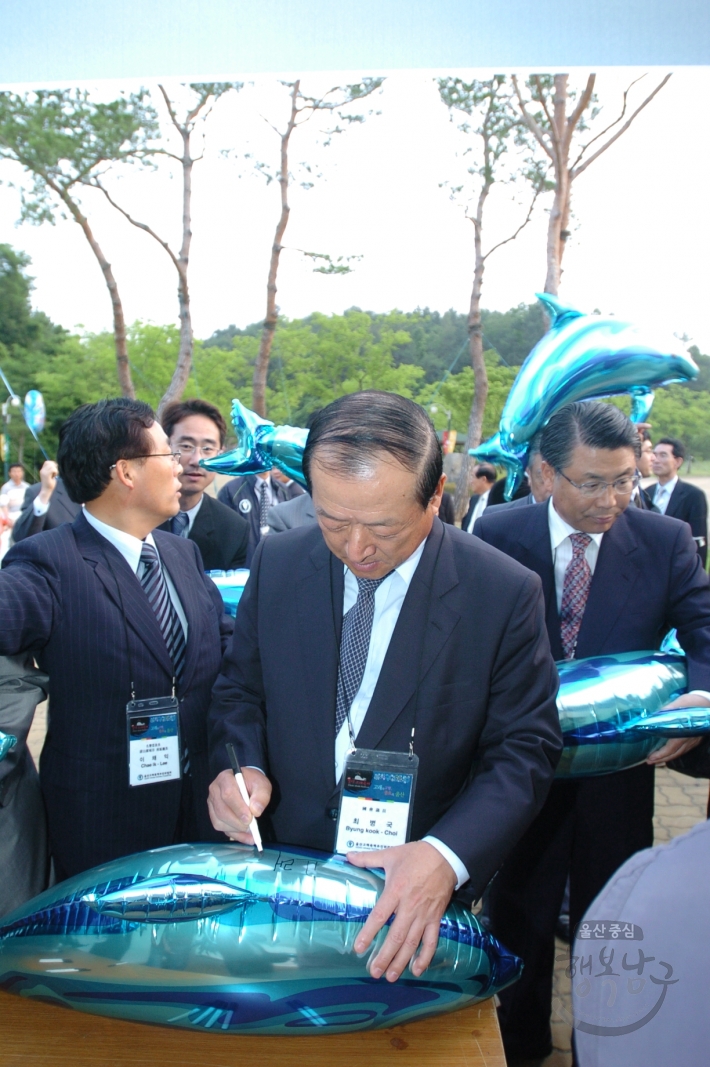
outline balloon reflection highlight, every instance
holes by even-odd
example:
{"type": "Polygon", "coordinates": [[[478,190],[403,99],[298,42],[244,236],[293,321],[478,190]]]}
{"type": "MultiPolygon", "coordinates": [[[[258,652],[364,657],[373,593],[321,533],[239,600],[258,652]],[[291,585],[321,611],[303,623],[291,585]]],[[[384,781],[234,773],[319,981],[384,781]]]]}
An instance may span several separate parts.
{"type": "Polygon", "coordinates": [[[551,320],[551,327],[526,358],[514,382],[502,412],[498,434],[471,452],[479,461],[489,460],[507,468],[506,496],[509,500],[522,480],[531,441],[557,410],[572,402],[621,395],[632,396],[632,421],[645,422],[653,401],[653,389],[675,382],[682,382],[696,378],[699,372],[693,359],[675,339],[664,339],[611,316],[589,315],[565,306],[550,294],[537,294],[551,320]]]}
{"type": "Polygon", "coordinates": [[[7,754],[17,745],[17,738],[13,735],[7,734],[0,730],[0,760],[4,759],[7,754]]]}
{"type": "MultiPolygon", "coordinates": [[[[0,923],[0,988],[97,1014],[190,1029],[279,1035],[322,1034],[387,1027],[464,1007],[493,995],[520,976],[521,960],[507,952],[463,905],[452,903],[442,918],[436,955],[423,977],[416,979],[408,972],[395,984],[369,977],[366,956],[357,956],[352,945],[385,885],[383,873],[352,867],[341,857],[273,845],[259,854],[251,847],[227,844],[173,846],[120,859],[63,882],[7,916],[0,923]]],[[[388,930],[385,926],[371,952],[377,952],[388,930]]]]}

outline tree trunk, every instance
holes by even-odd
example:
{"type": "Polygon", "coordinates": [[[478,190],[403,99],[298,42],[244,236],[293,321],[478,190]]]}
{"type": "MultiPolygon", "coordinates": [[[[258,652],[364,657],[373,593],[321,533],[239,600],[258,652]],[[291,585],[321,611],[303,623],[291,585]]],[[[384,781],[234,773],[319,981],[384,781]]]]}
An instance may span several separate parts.
{"type": "Polygon", "coordinates": [[[566,110],[568,95],[568,74],[557,74],[554,78],[553,112],[551,126],[551,143],[555,177],[555,194],[548,225],[547,248],[547,271],[544,291],[553,295],[558,295],[561,274],[561,262],[566,240],[570,196],[569,153],[571,136],[567,136],[566,123],[566,110]]]}
{"type": "Polygon", "coordinates": [[[483,421],[488,392],[488,378],[483,353],[483,340],[481,320],[481,298],[483,278],[485,267],[485,257],[482,252],[482,228],[483,208],[490,186],[485,184],[479,197],[476,219],[473,220],[475,232],[475,260],[474,277],[467,325],[469,336],[469,345],[474,381],[474,392],[465,445],[457,481],[454,503],[455,519],[460,520],[467,510],[469,498],[469,472],[472,462],[469,450],[478,446],[481,442],[483,421]]]}
{"type": "Polygon", "coordinates": [[[271,254],[267,285],[267,298],[266,313],[253,378],[252,409],[262,417],[266,417],[266,391],[270,354],[278,318],[278,312],[276,303],[277,287],[276,283],[283,237],[289,220],[288,187],[289,183],[288,160],[289,139],[295,126],[297,114],[297,103],[300,81],[298,79],[293,86],[291,97],[291,115],[285,132],[281,138],[281,154],[279,179],[281,194],[281,213],[276,229],[271,254]]]}
{"type": "Polygon", "coordinates": [[[100,265],[111,299],[113,314],[113,327],[119,385],[123,396],[134,399],[136,395],[132,380],[128,358],[126,328],[122,304],[111,266],[95,238],[87,220],[74,200],[56,184],[48,183],[67,206],[76,222],[80,225],[89,244],[100,265]]]}
{"type": "Polygon", "coordinates": [[[179,278],[178,290],[180,329],[180,347],[175,369],[170,384],[160,402],[157,413],[159,418],[167,403],[181,399],[191,370],[194,344],[188,283],[188,269],[192,234],[191,225],[191,189],[193,161],[190,150],[190,130],[187,124],[183,127],[179,127],[183,140],[183,155],[182,159],[183,177],[183,232],[181,248],[177,266],[179,278]]]}

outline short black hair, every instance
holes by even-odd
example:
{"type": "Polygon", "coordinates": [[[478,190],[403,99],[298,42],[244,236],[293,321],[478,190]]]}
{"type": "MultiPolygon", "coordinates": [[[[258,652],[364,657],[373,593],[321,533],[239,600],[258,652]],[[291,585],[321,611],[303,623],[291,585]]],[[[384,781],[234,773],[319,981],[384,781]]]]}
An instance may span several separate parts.
{"type": "Polygon", "coordinates": [[[679,459],[684,460],[686,455],[685,448],[682,442],[678,439],[670,437],[664,437],[657,441],[655,445],[664,444],[670,445],[674,456],[679,459]]]}
{"type": "Polygon", "coordinates": [[[417,475],[416,497],[423,509],[427,507],[435,491],[443,470],[442,452],[433,424],[423,408],[414,402],[397,394],[374,390],[368,390],[343,396],[320,410],[313,419],[303,456],[302,466],[309,492],[312,492],[311,469],[316,451],[319,465],[347,476],[362,476],[369,460],[381,457],[383,453],[391,456],[406,469],[417,475]]]}
{"type": "Polygon", "coordinates": [[[207,401],[197,398],[190,398],[170,403],[163,409],[160,420],[161,425],[168,437],[172,437],[174,427],[184,419],[192,415],[201,415],[211,420],[218,428],[221,446],[223,446],[227,435],[227,428],[226,421],[217,407],[207,401]]]}
{"type": "Polygon", "coordinates": [[[76,409],[60,428],[57,458],[60,474],[71,500],[78,504],[90,502],[102,494],[111,480],[111,467],[120,459],[134,459],[152,452],[152,442],[146,432],[156,421],[154,411],[147,403],[127,398],[113,398],[83,405],[76,409]]]}
{"type": "Polygon", "coordinates": [[[578,444],[597,449],[617,450],[623,448],[630,448],[636,457],[640,457],[640,438],[634,425],[622,411],[613,405],[597,401],[585,401],[569,404],[553,415],[543,430],[540,439],[540,449],[543,459],[558,472],[570,464],[572,452],[578,444]]]}
{"type": "Polygon", "coordinates": [[[19,468],[24,471],[24,465],[20,462],[11,462],[8,466],[8,472],[15,468],[19,468]]]}
{"type": "Polygon", "coordinates": [[[489,483],[493,484],[497,478],[497,471],[493,465],[486,463],[481,463],[476,465],[474,472],[474,476],[485,478],[489,483]]]}

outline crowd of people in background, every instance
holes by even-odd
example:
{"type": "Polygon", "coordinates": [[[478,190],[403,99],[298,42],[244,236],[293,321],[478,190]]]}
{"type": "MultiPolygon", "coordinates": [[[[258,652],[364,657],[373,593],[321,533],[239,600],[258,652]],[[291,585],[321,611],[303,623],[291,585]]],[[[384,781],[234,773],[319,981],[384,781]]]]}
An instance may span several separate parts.
{"type": "MultiPolygon", "coordinates": [[[[468,509],[458,524],[433,426],[420,407],[392,394],[371,392],[343,398],[312,415],[304,462],[307,490],[275,469],[229,479],[215,492],[215,475],[199,463],[224,451],[228,428],[217,407],[196,398],[169,404],[158,423],[149,405],[129,400],[103,401],[79,408],[62,427],[57,461],[46,460],[33,486],[15,462],[0,492],[0,520],[7,554],[0,574],[0,713],[5,685],[23,684],[25,720],[10,723],[20,744],[0,768],[0,853],[10,874],[0,891],[0,916],[49,884],[123,854],[185,841],[251,840],[250,820],[263,815],[267,838],[332,850],[339,781],[349,745],[405,752],[411,741],[422,760],[411,843],[358,863],[386,868],[386,903],[397,918],[371,966],[372,977],[396,981],[408,964],[421,974],[435,946],[440,915],[453,893],[470,902],[486,893],[486,916],[494,933],[526,963],[522,979],[501,995],[500,1020],[509,1063],[539,1062],[551,1052],[550,1022],[555,931],[566,894],[573,931],[621,866],[653,843],[653,768],[696,752],[700,738],[674,740],[632,770],[575,781],[552,781],[561,746],[553,661],[654,648],[673,626],[687,655],[689,691],[676,706],[710,705],[710,589],[706,573],[707,503],[704,492],[679,476],[686,455],[682,442],[634,426],[617,408],[599,403],[572,404],[557,413],[531,445],[524,482],[507,502],[504,477],[488,462],[473,466],[468,509]],[[181,757],[164,781],[134,788],[126,767],[126,705],[144,697],[174,698],[181,757]],[[236,620],[226,615],[208,570],[252,570],[236,620]],[[38,777],[25,742],[34,707],[50,689],[50,716],[38,777]],[[251,802],[239,794],[226,756],[227,740],[239,749],[251,802]],[[18,779],[24,782],[13,813],[7,800],[18,779]]],[[[364,952],[378,931],[369,921],[355,947],[364,952]]]]}

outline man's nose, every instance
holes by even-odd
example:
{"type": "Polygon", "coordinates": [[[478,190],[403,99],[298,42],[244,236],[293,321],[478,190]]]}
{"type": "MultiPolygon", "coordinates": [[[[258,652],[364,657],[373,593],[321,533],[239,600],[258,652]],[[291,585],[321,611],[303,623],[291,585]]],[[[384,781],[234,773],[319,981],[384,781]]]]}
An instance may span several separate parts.
{"type": "Polygon", "coordinates": [[[360,562],[368,556],[373,554],[375,549],[370,532],[364,527],[353,527],[348,538],[348,554],[350,559],[354,562],[360,562]]]}

